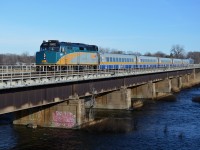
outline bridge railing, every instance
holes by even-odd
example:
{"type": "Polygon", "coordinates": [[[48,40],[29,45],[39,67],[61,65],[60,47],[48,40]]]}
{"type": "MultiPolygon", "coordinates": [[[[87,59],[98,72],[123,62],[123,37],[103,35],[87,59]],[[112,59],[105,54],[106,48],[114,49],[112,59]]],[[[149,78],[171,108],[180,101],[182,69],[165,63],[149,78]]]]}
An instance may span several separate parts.
{"type": "Polygon", "coordinates": [[[134,75],[150,73],[161,72],[177,70],[183,70],[187,69],[200,68],[200,64],[194,64],[190,65],[177,67],[151,68],[141,68],[115,69],[106,69],[102,70],[96,69],[91,69],[90,65],[84,68],[80,66],[81,67],[67,66],[43,66],[43,70],[39,66],[33,65],[24,65],[4,66],[0,66],[0,89],[17,87],[28,86],[43,84],[48,84],[58,82],[67,82],[77,80],[88,80],[92,78],[107,78],[119,76],[134,75]]]}

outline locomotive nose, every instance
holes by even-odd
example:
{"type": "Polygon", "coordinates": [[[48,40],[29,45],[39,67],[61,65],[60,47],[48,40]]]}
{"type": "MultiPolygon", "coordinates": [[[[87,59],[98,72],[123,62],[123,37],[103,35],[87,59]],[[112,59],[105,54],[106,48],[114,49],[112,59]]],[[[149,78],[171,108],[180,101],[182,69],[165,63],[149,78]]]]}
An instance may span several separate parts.
{"type": "Polygon", "coordinates": [[[42,51],[44,52],[40,52],[36,53],[36,59],[37,57],[36,62],[38,64],[45,64],[43,65],[48,64],[56,64],[57,60],[55,59],[57,59],[57,55],[56,52],[50,51],[42,51]]]}
{"type": "Polygon", "coordinates": [[[36,55],[36,63],[38,64],[42,64],[46,63],[46,56],[45,52],[37,52],[36,55]],[[45,58],[44,60],[44,56],[45,54],[45,58]]]}

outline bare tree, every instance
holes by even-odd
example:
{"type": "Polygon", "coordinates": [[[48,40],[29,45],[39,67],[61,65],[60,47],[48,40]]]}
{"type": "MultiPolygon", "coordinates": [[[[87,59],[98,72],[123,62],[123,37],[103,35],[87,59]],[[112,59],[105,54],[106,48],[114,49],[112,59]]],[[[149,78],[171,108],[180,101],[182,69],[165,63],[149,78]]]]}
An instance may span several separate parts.
{"type": "Polygon", "coordinates": [[[189,58],[193,59],[195,64],[199,64],[200,62],[200,52],[194,52],[196,51],[192,52],[193,51],[189,52],[188,51],[187,58],[189,58]]]}
{"type": "Polygon", "coordinates": [[[160,51],[155,52],[157,53],[153,53],[147,52],[143,55],[145,56],[149,56],[158,57],[167,57],[168,55],[160,51]]]}
{"type": "Polygon", "coordinates": [[[149,52],[147,52],[143,55],[146,56],[152,56],[154,55],[149,52]]]}
{"type": "Polygon", "coordinates": [[[155,57],[166,57],[166,54],[160,51],[157,52],[153,54],[155,57]]]}
{"type": "Polygon", "coordinates": [[[115,54],[124,54],[124,51],[116,49],[112,49],[110,52],[110,53],[115,54]]]}
{"type": "Polygon", "coordinates": [[[142,54],[140,52],[134,51],[128,51],[124,53],[130,55],[140,56],[142,54]]]}
{"type": "Polygon", "coordinates": [[[110,51],[110,48],[107,48],[99,47],[99,50],[97,50],[101,53],[110,53],[111,49],[110,51]]]}
{"type": "Polygon", "coordinates": [[[29,56],[29,55],[28,53],[24,53],[20,55],[12,54],[0,54],[0,64],[3,65],[9,65],[20,64],[24,63],[28,64],[35,63],[35,56],[29,56]]]}
{"type": "Polygon", "coordinates": [[[140,56],[143,55],[139,52],[134,52],[133,54],[136,56],[140,56]]]}
{"type": "Polygon", "coordinates": [[[173,45],[171,49],[171,54],[173,58],[184,58],[185,54],[185,50],[184,50],[183,46],[181,46],[177,44],[178,45],[173,45]]]}
{"type": "Polygon", "coordinates": [[[29,53],[26,51],[22,53],[21,56],[21,61],[24,63],[28,63],[26,64],[30,63],[29,53]]]}
{"type": "Polygon", "coordinates": [[[124,54],[124,51],[116,49],[112,49],[108,48],[99,47],[99,52],[101,53],[105,53],[118,54],[124,54]]]}

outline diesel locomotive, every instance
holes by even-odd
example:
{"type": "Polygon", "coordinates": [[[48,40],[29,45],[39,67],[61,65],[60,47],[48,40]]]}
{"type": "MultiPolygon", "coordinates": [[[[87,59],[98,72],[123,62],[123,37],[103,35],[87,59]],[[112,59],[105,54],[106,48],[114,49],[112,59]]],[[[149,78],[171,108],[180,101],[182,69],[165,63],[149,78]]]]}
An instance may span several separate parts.
{"type": "Polygon", "coordinates": [[[157,57],[143,56],[139,56],[124,54],[99,53],[98,48],[99,47],[95,45],[91,45],[80,43],[60,42],[57,40],[51,40],[47,41],[43,41],[43,42],[40,47],[40,51],[36,53],[36,65],[40,67],[42,66],[46,66],[46,70],[51,70],[55,69],[55,66],[61,66],[61,68],[65,68],[67,64],[68,65],[75,67],[79,67],[83,68],[87,66],[87,67],[95,69],[118,69],[141,68],[149,68],[172,67],[178,67],[187,66],[194,63],[195,62],[191,59],[183,59],[165,58],[157,57]]]}

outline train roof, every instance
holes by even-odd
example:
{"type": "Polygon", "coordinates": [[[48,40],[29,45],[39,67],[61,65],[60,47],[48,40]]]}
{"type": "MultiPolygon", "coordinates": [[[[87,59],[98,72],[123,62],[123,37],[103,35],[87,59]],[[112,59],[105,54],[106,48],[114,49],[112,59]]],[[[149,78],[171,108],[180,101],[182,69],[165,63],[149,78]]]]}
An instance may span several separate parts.
{"type": "Polygon", "coordinates": [[[61,45],[74,46],[81,47],[79,46],[84,47],[98,47],[95,45],[91,45],[82,43],[78,43],[66,42],[59,42],[59,40],[50,40],[46,41],[44,40],[42,44],[42,45],[46,43],[55,43],[61,45]]]}
{"type": "Polygon", "coordinates": [[[92,45],[81,43],[77,43],[65,42],[61,42],[59,43],[64,45],[71,46],[76,46],[81,47],[79,46],[84,47],[98,47],[96,45],[92,45]]]}
{"type": "Polygon", "coordinates": [[[151,59],[158,59],[158,57],[150,56],[138,56],[138,58],[151,59]]]}
{"type": "Polygon", "coordinates": [[[128,57],[126,56],[131,57],[137,57],[135,55],[125,54],[119,54],[105,53],[101,53],[99,54],[103,56],[114,57],[128,57]]]}
{"type": "Polygon", "coordinates": [[[157,57],[160,59],[165,60],[172,60],[172,58],[161,57],[157,57]]]}

